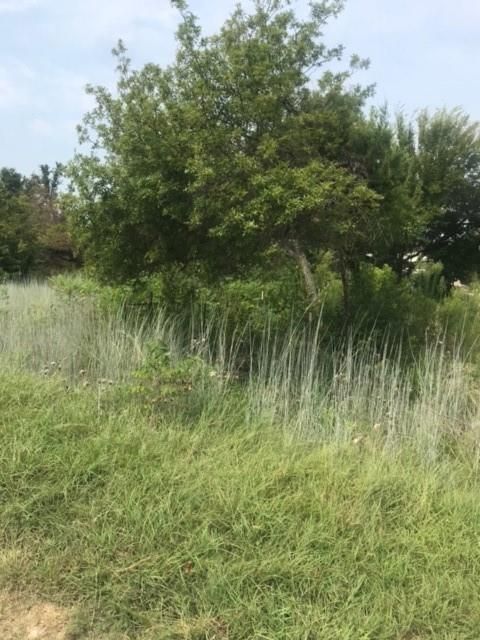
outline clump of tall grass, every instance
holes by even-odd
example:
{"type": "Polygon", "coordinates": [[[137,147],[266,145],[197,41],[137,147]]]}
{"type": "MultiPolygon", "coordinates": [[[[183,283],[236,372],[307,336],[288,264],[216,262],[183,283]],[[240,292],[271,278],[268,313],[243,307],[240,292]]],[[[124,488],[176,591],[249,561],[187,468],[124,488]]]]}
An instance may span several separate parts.
{"type": "Polygon", "coordinates": [[[456,437],[468,434],[477,440],[480,423],[480,399],[471,366],[463,356],[460,344],[453,350],[448,349],[443,340],[436,339],[414,357],[405,358],[399,345],[397,349],[386,340],[381,349],[374,339],[358,342],[349,337],[339,344],[324,346],[317,331],[313,337],[303,334],[288,337],[284,344],[263,345],[264,351],[249,381],[249,407],[252,419],[274,424],[287,425],[290,431],[309,438],[320,438],[336,441],[354,440],[359,443],[381,439],[385,447],[392,447],[400,441],[419,445],[430,456],[434,456],[439,448],[456,437]]]}
{"type": "Polygon", "coordinates": [[[145,346],[150,339],[169,339],[167,322],[160,316],[153,327],[137,314],[128,314],[122,306],[108,312],[97,306],[93,300],[62,297],[45,283],[32,283],[4,285],[3,299],[0,303],[0,353],[5,363],[44,373],[62,372],[71,381],[86,377],[92,379],[108,378],[117,382],[127,381],[133,370],[140,366],[145,357],[145,346]]]}
{"type": "Polygon", "coordinates": [[[72,382],[108,380],[116,384],[130,383],[136,371],[142,370],[155,380],[157,390],[166,378],[171,383],[172,375],[165,375],[165,366],[177,367],[186,357],[193,365],[182,369],[182,395],[175,409],[198,420],[199,416],[228,414],[247,424],[273,426],[292,436],[338,442],[353,440],[361,446],[370,441],[380,441],[384,447],[393,447],[400,441],[420,447],[428,457],[434,457],[441,447],[466,437],[477,447],[480,423],[479,397],[470,366],[460,347],[448,348],[442,340],[436,339],[406,364],[404,354],[386,339],[382,347],[374,340],[356,340],[351,337],[331,345],[322,332],[321,323],[313,329],[293,328],[285,335],[275,335],[266,327],[262,337],[249,340],[245,329],[230,332],[226,323],[194,316],[187,330],[184,322],[170,318],[160,310],[148,319],[136,308],[120,305],[109,311],[100,307],[92,300],[64,297],[44,283],[6,284],[0,304],[0,357],[4,367],[22,367],[48,375],[63,375],[72,382]],[[152,359],[152,345],[160,345],[168,356],[155,371],[156,361],[152,359]],[[191,377],[190,384],[185,384],[184,376],[191,377]]]}

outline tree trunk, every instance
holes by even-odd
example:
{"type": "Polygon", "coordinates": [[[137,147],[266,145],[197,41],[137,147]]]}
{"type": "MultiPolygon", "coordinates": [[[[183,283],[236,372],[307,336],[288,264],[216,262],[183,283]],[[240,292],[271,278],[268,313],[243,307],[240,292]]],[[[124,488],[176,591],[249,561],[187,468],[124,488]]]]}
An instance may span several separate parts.
{"type": "Polygon", "coordinates": [[[318,291],[309,261],[298,240],[296,239],[290,241],[286,249],[287,253],[296,260],[297,264],[300,268],[304,280],[305,290],[312,304],[316,302],[318,298],[318,291]]]}
{"type": "Polygon", "coordinates": [[[342,286],[343,299],[344,315],[347,322],[350,320],[351,305],[350,304],[350,293],[348,277],[348,270],[344,260],[342,259],[340,262],[340,274],[342,286]]]}

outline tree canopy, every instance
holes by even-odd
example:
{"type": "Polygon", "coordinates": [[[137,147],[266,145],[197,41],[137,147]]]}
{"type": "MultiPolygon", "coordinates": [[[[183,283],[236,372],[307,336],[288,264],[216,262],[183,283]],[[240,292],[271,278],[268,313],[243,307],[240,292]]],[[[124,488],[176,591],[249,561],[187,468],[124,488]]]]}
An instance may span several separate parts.
{"type": "Polygon", "coordinates": [[[174,2],[182,17],[177,32],[177,52],[173,63],[165,67],[152,63],[133,70],[122,41],[114,50],[119,74],[115,93],[99,86],[87,88],[96,103],[79,128],[80,139],[90,150],[77,156],[68,169],[74,187],[67,204],[75,234],[87,260],[103,276],[112,279],[137,278],[149,273],[198,269],[209,283],[225,277],[239,277],[266,260],[295,261],[310,305],[317,297],[316,267],[327,253],[342,283],[345,309],[348,313],[351,283],[362,264],[388,265],[400,280],[409,276],[417,260],[424,258],[442,262],[447,279],[468,278],[479,270],[479,181],[480,161],[478,128],[462,111],[423,113],[414,121],[391,117],[386,109],[366,109],[373,88],[356,85],[352,74],[368,64],[355,55],[342,71],[332,71],[343,58],[343,46],[328,48],[322,32],[343,7],[339,0],[311,2],[308,17],[298,17],[287,0],[255,0],[251,13],[239,6],[216,34],[206,36],[184,0],[174,2]]]}
{"type": "Polygon", "coordinates": [[[40,166],[40,173],[27,177],[10,168],[0,168],[0,274],[27,276],[33,272],[46,273],[71,263],[74,259],[70,235],[66,227],[66,221],[60,202],[58,190],[64,169],[58,162],[53,169],[46,164],[40,166]]]}

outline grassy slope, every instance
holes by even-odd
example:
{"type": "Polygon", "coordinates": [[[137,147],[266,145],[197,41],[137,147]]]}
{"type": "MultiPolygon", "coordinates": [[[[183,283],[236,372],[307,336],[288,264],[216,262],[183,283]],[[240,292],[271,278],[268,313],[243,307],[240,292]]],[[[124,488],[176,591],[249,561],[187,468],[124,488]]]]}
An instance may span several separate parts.
{"type": "Polygon", "coordinates": [[[78,628],[108,630],[112,638],[187,639],[395,639],[478,640],[480,625],[480,526],[479,477],[469,460],[439,462],[435,468],[422,467],[406,455],[391,460],[368,446],[337,448],[285,445],[277,435],[259,431],[239,431],[222,422],[198,425],[194,430],[178,424],[165,424],[126,406],[100,407],[93,391],[65,391],[60,383],[30,376],[4,376],[0,378],[0,586],[32,590],[66,604],[79,604],[84,614],[78,628]]]}

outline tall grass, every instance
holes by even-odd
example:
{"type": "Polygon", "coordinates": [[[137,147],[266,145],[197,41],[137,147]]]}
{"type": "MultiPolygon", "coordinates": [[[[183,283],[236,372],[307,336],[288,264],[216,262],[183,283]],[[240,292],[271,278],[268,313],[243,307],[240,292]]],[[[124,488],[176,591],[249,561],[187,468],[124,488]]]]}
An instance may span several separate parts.
{"type": "Polygon", "coordinates": [[[8,284],[3,286],[3,295],[0,299],[0,328],[1,336],[0,351],[5,362],[47,374],[60,371],[71,381],[87,378],[93,380],[106,378],[119,382],[127,380],[131,374],[144,360],[146,345],[150,339],[169,340],[167,325],[160,316],[155,326],[147,325],[146,321],[131,313],[129,318],[121,307],[111,312],[102,311],[92,300],[63,297],[45,283],[32,282],[23,284],[8,284]]]}
{"type": "Polygon", "coordinates": [[[352,439],[362,446],[367,441],[381,441],[384,448],[394,447],[400,441],[419,447],[429,459],[459,438],[477,448],[480,424],[479,395],[471,367],[459,348],[448,349],[442,340],[436,339],[406,365],[402,352],[386,339],[381,349],[373,340],[360,341],[350,338],[333,345],[326,340],[320,324],[313,329],[293,329],[285,336],[274,335],[266,325],[262,338],[249,341],[245,329],[228,332],[225,322],[194,317],[187,331],[183,322],[168,317],[161,311],[147,319],[138,310],[123,306],[110,310],[101,309],[92,299],[66,298],[44,283],[6,284],[0,302],[0,356],[4,367],[20,367],[50,375],[64,376],[71,383],[95,384],[100,381],[121,384],[130,382],[134,373],[149,360],[152,345],[163,343],[174,363],[191,356],[203,365],[188,374],[192,376],[192,394],[182,399],[187,410],[194,404],[202,414],[230,411],[246,424],[273,426],[294,437],[340,442],[352,439]]]}
{"type": "Polygon", "coordinates": [[[67,638],[101,640],[277,640],[428,640],[475,640],[480,626],[478,590],[480,526],[478,444],[479,402],[475,373],[462,351],[435,340],[413,358],[387,340],[383,344],[351,337],[334,344],[328,342],[320,324],[312,329],[294,328],[286,335],[277,335],[266,326],[262,336],[253,338],[243,326],[233,332],[224,318],[217,321],[195,314],[188,325],[159,312],[154,319],[126,306],[105,309],[91,298],[64,297],[44,284],[5,285],[0,306],[0,589],[23,592],[76,609],[67,638]],[[171,403],[150,404],[149,383],[155,394],[176,386],[181,390],[170,397],[171,403]],[[145,391],[135,391],[145,381],[145,391]]]}

